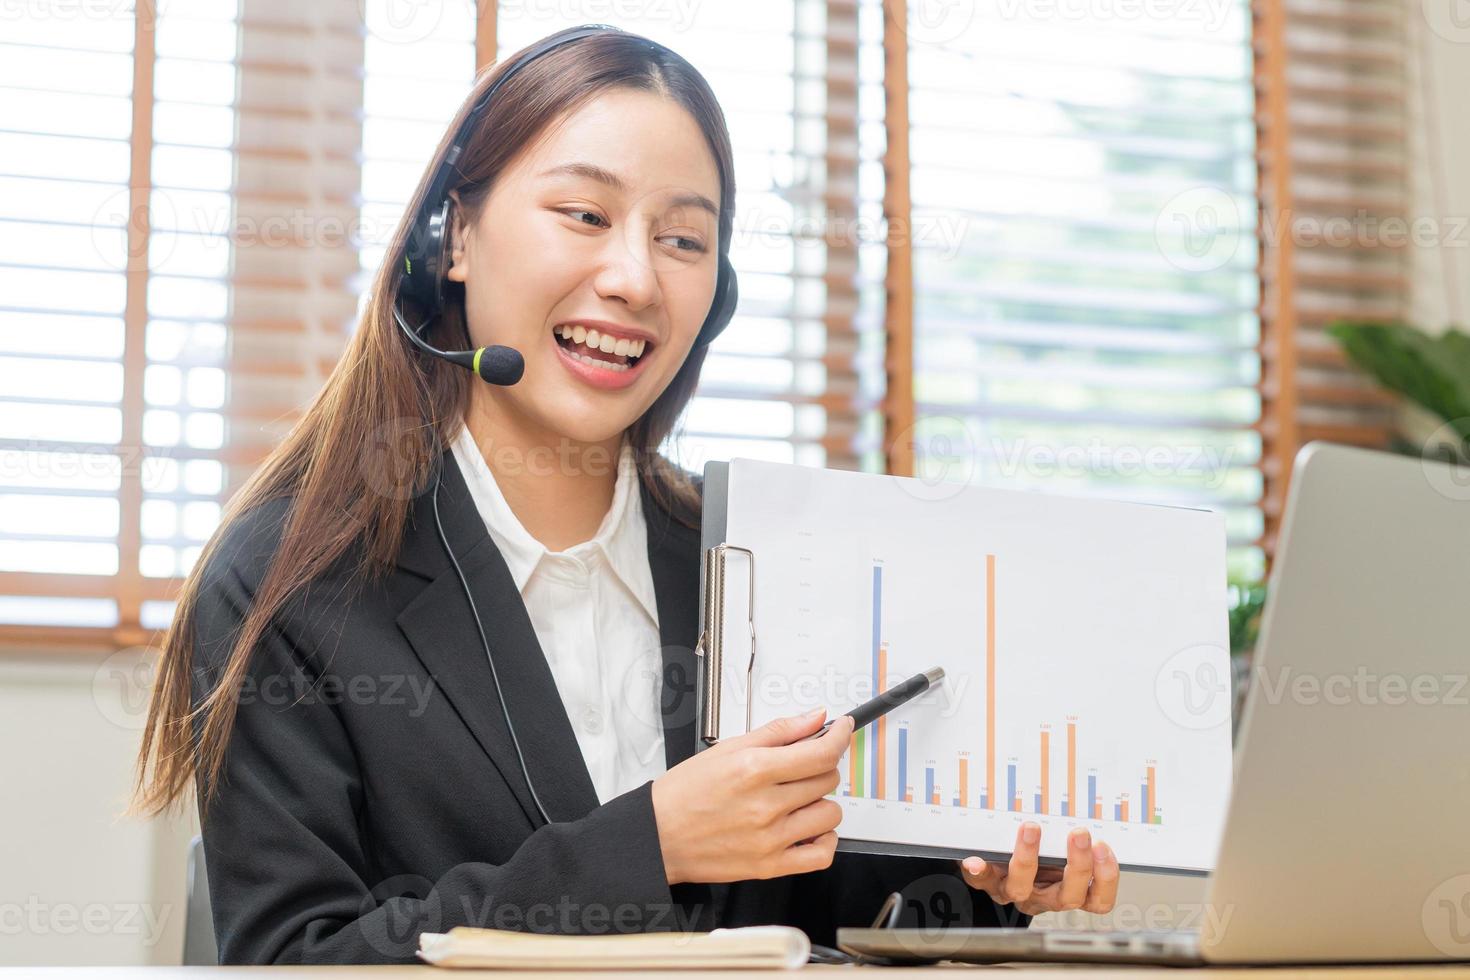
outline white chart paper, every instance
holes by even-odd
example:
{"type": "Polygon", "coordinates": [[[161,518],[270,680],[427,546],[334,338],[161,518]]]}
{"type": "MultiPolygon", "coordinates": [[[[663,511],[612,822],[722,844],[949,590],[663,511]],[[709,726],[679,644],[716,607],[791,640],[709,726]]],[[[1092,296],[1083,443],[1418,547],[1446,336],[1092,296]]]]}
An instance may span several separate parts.
{"type": "MultiPolygon", "coordinates": [[[[925,483],[919,480],[735,459],[730,466],[726,541],[754,552],[754,628],[756,640],[750,719],[753,725],[824,704],[834,716],[925,668],[944,667],[946,682],[855,734],[835,797],[846,808],[839,835],[849,838],[1009,854],[1023,820],[1042,825],[1041,855],[1064,858],[1067,832],[1080,824],[1111,845],[1124,865],[1199,870],[1212,869],[1232,775],[1224,518],[1206,510],[925,483]]],[[[745,728],[745,562],[732,557],[725,583],[729,610],[727,662],[725,724],[745,728]]]]}

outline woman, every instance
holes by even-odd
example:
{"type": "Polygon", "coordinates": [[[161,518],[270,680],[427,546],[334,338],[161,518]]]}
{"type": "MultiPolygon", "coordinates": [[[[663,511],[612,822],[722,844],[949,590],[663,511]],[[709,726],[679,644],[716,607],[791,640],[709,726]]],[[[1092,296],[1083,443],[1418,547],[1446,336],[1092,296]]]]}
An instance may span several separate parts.
{"type": "Polygon", "coordinates": [[[480,79],[430,163],[346,353],[302,420],[244,487],[184,587],[165,649],[140,761],[142,804],[159,811],[196,789],[222,962],[410,962],[420,933],[464,924],[548,932],[642,931],[785,922],[830,945],[836,926],[866,924],[890,890],[937,909],[953,883],[970,907],[950,910],[955,921],[1014,925],[1050,908],[1110,909],[1118,873],[1111,850],[1077,837],[1064,874],[1036,867],[1037,844],[1023,827],[1010,865],[835,854],[837,764],[852,730],[847,717],[810,742],[824,715],[789,717],[695,755],[691,683],[698,600],[698,483],[656,452],[695,389],[709,337],[720,329],[734,197],[731,150],[722,114],[703,78],[679,56],[630,33],[554,34],[528,62],[508,61],[480,79]],[[395,316],[414,234],[439,172],[449,173],[442,311],[395,316]],[[410,319],[439,347],[510,346],[525,362],[520,382],[496,387],[419,348],[410,319]]]}

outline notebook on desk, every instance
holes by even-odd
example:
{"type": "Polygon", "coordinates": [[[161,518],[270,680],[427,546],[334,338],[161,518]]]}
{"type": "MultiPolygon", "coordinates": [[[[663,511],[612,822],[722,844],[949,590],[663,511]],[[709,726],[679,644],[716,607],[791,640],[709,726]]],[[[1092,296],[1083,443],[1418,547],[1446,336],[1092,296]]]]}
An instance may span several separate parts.
{"type": "Polygon", "coordinates": [[[480,968],[568,970],[640,970],[713,968],[798,969],[806,963],[811,949],[808,937],[800,929],[776,925],[717,929],[706,933],[620,933],[600,935],[556,935],[458,926],[446,933],[422,933],[420,939],[419,958],[435,966],[454,968],[480,968]]]}

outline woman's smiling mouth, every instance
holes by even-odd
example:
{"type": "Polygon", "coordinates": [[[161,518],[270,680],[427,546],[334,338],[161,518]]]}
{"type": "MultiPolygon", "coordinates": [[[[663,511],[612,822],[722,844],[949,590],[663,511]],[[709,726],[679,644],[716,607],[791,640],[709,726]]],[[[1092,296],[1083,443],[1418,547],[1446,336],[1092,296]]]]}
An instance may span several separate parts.
{"type": "Polygon", "coordinates": [[[649,339],[619,334],[608,328],[614,325],[590,326],[580,322],[559,324],[553,328],[553,337],[563,363],[580,379],[599,388],[620,388],[632,383],[655,346],[649,339]]]}

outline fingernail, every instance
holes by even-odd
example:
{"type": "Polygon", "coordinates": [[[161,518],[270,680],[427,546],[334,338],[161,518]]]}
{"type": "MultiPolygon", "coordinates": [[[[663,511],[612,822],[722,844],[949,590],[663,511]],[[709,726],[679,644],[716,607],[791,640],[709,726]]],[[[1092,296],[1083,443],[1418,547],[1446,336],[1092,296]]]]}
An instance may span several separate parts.
{"type": "Polygon", "coordinates": [[[1073,846],[1084,851],[1088,848],[1090,841],[1090,832],[1085,828],[1079,828],[1072,832],[1071,839],[1073,846]]]}
{"type": "Polygon", "coordinates": [[[971,857],[964,860],[964,864],[965,870],[974,875],[977,875],[983,872],[985,865],[984,860],[977,857],[971,857]]]}
{"type": "Polygon", "coordinates": [[[825,706],[818,706],[818,707],[808,712],[803,716],[807,721],[821,716],[825,711],[825,706]]]}
{"type": "Polygon", "coordinates": [[[1040,836],[1040,826],[1034,823],[1026,823],[1023,827],[1023,839],[1027,844],[1038,843],[1040,836]]]}
{"type": "Polygon", "coordinates": [[[1094,844],[1092,850],[1094,861],[1098,863],[1106,863],[1108,856],[1108,849],[1103,843],[1099,842],[1094,844]]]}

